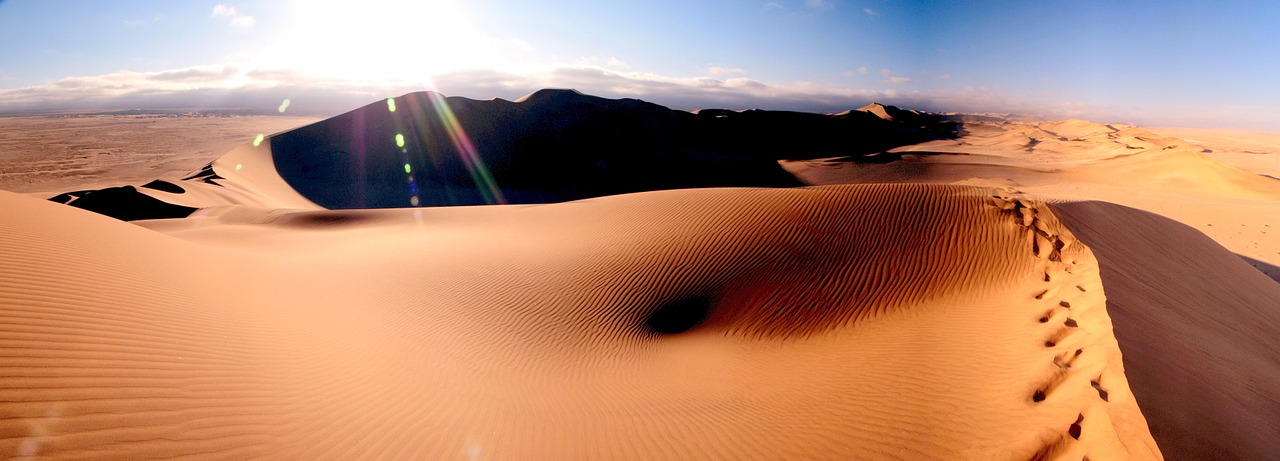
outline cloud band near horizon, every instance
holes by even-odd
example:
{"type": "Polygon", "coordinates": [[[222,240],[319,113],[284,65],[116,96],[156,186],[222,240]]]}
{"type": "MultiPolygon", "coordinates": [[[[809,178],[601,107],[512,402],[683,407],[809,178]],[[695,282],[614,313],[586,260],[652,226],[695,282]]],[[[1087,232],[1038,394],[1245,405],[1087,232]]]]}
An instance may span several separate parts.
{"type": "MultiPolygon", "coordinates": [[[[1082,118],[1091,121],[1211,127],[1233,108],[1218,108],[1221,113],[1201,107],[1183,114],[1146,115],[1140,108],[1119,108],[1107,105],[1065,101],[1048,103],[1036,98],[1001,94],[981,87],[966,87],[956,90],[857,89],[804,82],[774,83],[748,79],[746,70],[711,67],[704,76],[670,76],[589,65],[569,65],[522,73],[483,69],[448,72],[418,81],[397,80],[376,83],[335,78],[314,78],[289,69],[265,69],[231,64],[188,67],[154,72],[120,71],[101,75],[70,77],[39,85],[0,90],[0,115],[126,109],[227,109],[273,113],[283,99],[291,100],[290,113],[329,117],[386,97],[427,90],[475,99],[514,99],[542,88],[569,88],[607,98],[636,98],[682,110],[710,108],[786,110],[828,113],[857,108],[873,101],[913,109],[942,112],[1019,114],[1047,119],[1082,118]]],[[[911,81],[884,69],[882,83],[896,84],[911,81]]],[[[1270,126],[1264,116],[1258,126],[1240,127],[1250,129],[1280,130],[1280,126],[1270,126]]]]}

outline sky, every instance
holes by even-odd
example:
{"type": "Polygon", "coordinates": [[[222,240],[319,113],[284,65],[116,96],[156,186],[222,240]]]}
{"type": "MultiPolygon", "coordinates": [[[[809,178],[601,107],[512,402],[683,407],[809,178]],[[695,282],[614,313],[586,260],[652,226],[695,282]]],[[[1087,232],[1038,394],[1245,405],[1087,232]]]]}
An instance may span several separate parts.
{"type": "Polygon", "coordinates": [[[1119,2],[1055,1],[672,0],[618,1],[388,0],[328,1],[0,0],[0,113],[141,108],[230,109],[331,116],[386,97],[424,90],[477,99],[514,99],[541,88],[570,88],[607,98],[637,98],[675,108],[769,109],[835,112],[877,102],[930,111],[1012,113],[1149,125],[1224,127],[1280,131],[1280,44],[1274,28],[1280,23],[1280,2],[1135,1],[1119,2]]]}

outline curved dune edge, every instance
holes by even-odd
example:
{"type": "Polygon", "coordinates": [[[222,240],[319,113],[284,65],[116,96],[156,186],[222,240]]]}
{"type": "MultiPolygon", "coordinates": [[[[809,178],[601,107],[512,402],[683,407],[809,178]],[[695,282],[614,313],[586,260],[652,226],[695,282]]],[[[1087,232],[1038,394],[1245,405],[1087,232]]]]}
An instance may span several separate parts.
{"type": "Polygon", "coordinates": [[[323,209],[294,190],[280,175],[274,164],[274,154],[267,144],[243,144],[199,169],[188,173],[180,179],[156,180],[147,183],[95,190],[84,190],[59,194],[50,200],[126,221],[184,218],[194,213],[207,213],[209,208],[242,206],[286,210],[314,210],[323,209]]]}
{"type": "Polygon", "coordinates": [[[1115,334],[1123,347],[1127,377],[1141,403],[1152,434],[1171,459],[1269,459],[1280,451],[1280,367],[1275,360],[1280,354],[1276,338],[1280,328],[1280,285],[1196,229],[1155,214],[1110,203],[1089,201],[1053,204],[1054,210],[1077,235],[1091,246],[1099,261],[1102,279],[1108,290],[1107,310],[1115,321],[1115,334]]]}
{"type": "Polygon", "coordinates": [[[190,173],[180,181],[176,181],[177,193],[149,188],[140,190],[153,197],[168,203],[201,209],[220,206],[241,205],[261,208],[303,210],[323,209],[304,197],[295,190],[281,177],[274,164],[274,156],[268,144],[264,143],[257,146],[244,144],[226,153],[201,169],[190,173]]]}
{"type": "Polygon", "coordinates": [[[540,206],[287,212],[238,207],[180,220],[141,222],[147,229],[48,202],[0,192],[3,215],[23,217],[0,222],[0,443],[0,453],[68,459],[150,457],[576,459],[807,458],[1004,459],[1161,458],[1127,383],[1094,256],[1039,202],[988,189],[915,185],[867,185],[790,190],[718,189],[651,192],[540,206]]]}

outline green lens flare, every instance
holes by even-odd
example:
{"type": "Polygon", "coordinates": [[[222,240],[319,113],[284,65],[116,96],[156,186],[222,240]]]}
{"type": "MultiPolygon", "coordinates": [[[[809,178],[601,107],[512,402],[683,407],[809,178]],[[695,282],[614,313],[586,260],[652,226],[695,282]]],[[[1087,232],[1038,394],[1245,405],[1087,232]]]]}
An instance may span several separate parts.
{"type": "Polygon", "coordinates": [[[257,147],[264,141],[265,137],[264,134],[259,133],[254,139],[252,143],[253,147],[257,147]]]}
{"type": "Polygon", "coordinates": [[[396,134],[395,137],[396,142],[397,146],[402,148],[405,146],[405,142],[403,134],[396,134]]]}
{"type": "Polygon", "coordinates": [[[408,163],[404,164],[404,170],[406,174],[410,174],[411,172],[411,168],[410,164],[406,164],[408,163]]]}
{"type": "Polygon", "coordinates": [[[387,101],[387,105],[390,112],[395,112],[396,110],[396,106],[395,102],[393,98],[389,98],[385,101],[387,101]]]}

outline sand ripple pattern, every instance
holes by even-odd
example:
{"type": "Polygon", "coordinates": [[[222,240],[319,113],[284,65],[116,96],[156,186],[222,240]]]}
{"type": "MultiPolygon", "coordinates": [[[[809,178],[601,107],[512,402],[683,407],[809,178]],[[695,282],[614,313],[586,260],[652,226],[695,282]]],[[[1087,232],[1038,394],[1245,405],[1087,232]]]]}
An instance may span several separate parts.
{"type": "Polygon", "coordinates": [[[797,189],[716,189],[651,192],[540,206],[285,212],[245,208],[197,216],[148,229],[43,201],[5,194],[0,233],[0,455],[65,459],[185,458],[230,459],[1057,459],[1160,458],[1126,383],[1093,257],[1042,204],[1010,192],[954,186],[862,185],[797,189]]]}

